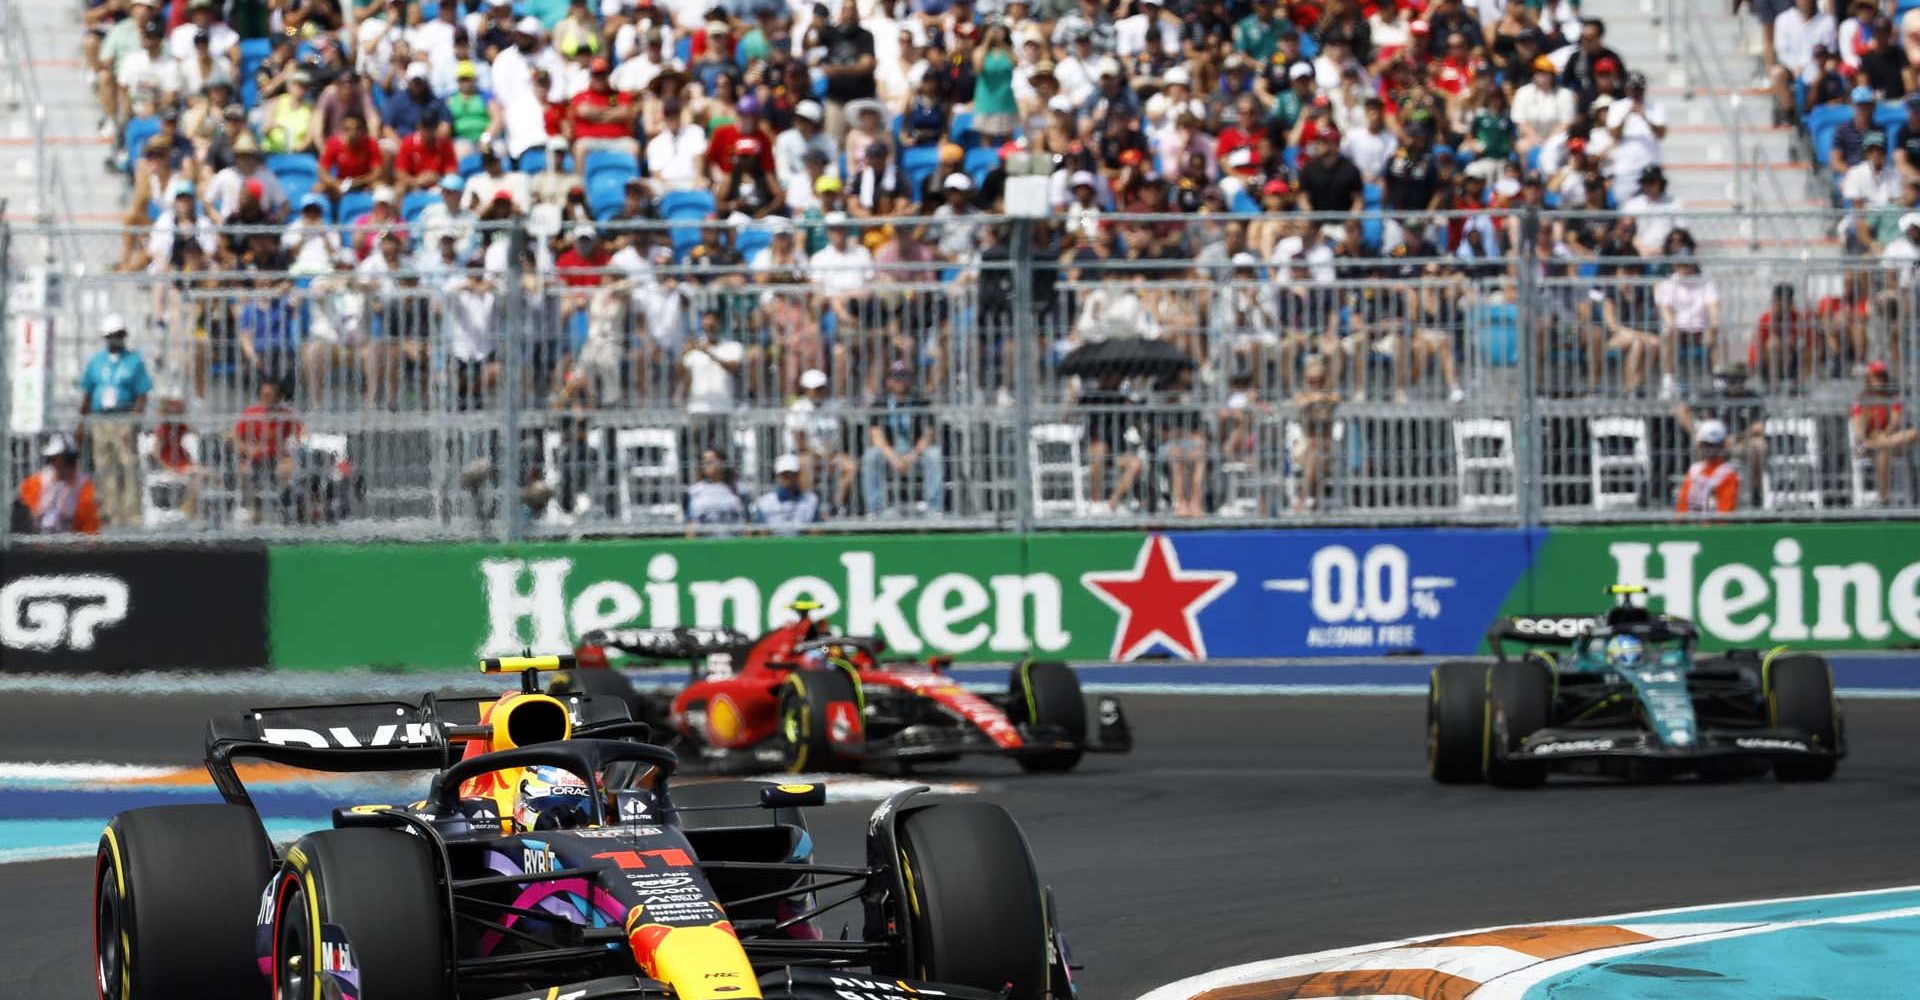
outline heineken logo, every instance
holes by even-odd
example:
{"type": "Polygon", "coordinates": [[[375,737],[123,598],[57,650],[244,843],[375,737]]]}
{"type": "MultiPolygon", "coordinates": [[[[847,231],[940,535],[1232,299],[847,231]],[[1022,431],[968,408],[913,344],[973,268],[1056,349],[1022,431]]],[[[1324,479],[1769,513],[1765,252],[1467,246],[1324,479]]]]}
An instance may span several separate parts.
{"type": "Polygon", "coordinates": [[[1907,637],[1920,638],[1920,561],[1885,567],[1868,561],[1826,562],[1811,558],[1799,541],[1790,535],[1775,540],[1767,565],[1718,558],[1712,541],[1613,542],[1608,545],[1618,583],[1645,585],[1649,598],[1670,614],[1694,620],[1706,634],[1727,643],[1878,642],[1892,638],[1896,629],[1907,637]]]}
{"type": "Polygon", "coordinates": [[[484,560],[481,566],[488,622],[478,656],[506,655],[522,649],[555,650],[568,648],[586,631],[624,627],[731,626],[751,636],[794,619],[789,606],[802,599],[818,602],[821,612],[850,634],[879,636],[897,653],[958,655],[984,650],[1011,655],[1065,650],[1073,636],[1063,625],[1061,582],[1049,573],[974,575],[954,571],[929,575],[883,572],[873,552],[852,550],[838,554],[838,572],[829,577],[798,574],[767,585],[746,576],[696,576],[683,572],[681,559],[670,553],[652,555],[639,579],[575,579],[573,558],[484,560]]]}

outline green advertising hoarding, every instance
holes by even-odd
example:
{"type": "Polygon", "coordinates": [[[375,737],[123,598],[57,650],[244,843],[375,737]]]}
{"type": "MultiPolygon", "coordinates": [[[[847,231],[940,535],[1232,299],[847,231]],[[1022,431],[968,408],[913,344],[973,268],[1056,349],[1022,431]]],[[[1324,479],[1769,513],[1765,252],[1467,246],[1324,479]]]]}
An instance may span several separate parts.
{"type": "Polygon", "coordinates": [[[728,624],[752,635],[781,620],[787,606],[803,597],[821,602],[840,629],[880,635],[901,655],[943,654],[971,660],[1011,660],[1028,652],[1083,660],[1105,656],[1114,617],[1077,583],[1080,571],[1130,562],[1142,535],[1098,534],[1023,539],[1017,536],[948,534],[707,540],[623,539],[529,545],[291,546],[274,548],[270,559],[271,643],[275,665],[298,668],[382,665],[443,668],[528,648],[543,652],[567,650],[587,631],[606,627],[728,624]],[[1076,630],[1073,622],[1101,621],[1099,631],[1076,630]]]}
{"type": "Polygon", "coordinates": [[[1613,582],[1646,584],[1653,608],[1696,620],[1706,647],[1792,645],[1807,648],[1884,648],[1920,644],[1920,524],[1885,522],[1823,525],[1779,524],[1511,529],[1334,529],[1013,535],[831,536],[718,540],[618,539],[520,545],[284,546],[269,551],[269,640],[274,666],[323,669],[351,666],[454,667],[483,656],[568,650],[589,630],[618,626],[729,625],[751,635],[783,620],[795,599],[819,600],[842,632],[879,635],[901,656],[948,655],[964,661],[1009,661],[1030,654],[1087,663],[1155,657],[1260,659],[1411,652],[1445,656],[1473,653],[1497,613],[1596,613],[1608,604],[1602,589],[1613,582]]]}
{"type": "Polygon", "coordinates": [[[1599,588],[1614,582],[1647,585],[1650,607],[1695,621],[1705,648],[1793,646],[1801,648],[1877,649],[1920,645],[1920,525],[1909,520],[1875,523],[1554,528],[1536,552],[1525,580],[1508,598],[1501,613],[1585,611],[1603,600],[1599,588]]]}

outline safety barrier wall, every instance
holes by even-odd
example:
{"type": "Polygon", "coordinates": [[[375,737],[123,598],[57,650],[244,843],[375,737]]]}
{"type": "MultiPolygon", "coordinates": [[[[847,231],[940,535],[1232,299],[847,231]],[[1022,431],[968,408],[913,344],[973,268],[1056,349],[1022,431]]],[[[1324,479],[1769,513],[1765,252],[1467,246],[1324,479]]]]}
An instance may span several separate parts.
{"type": "Polygon", "coordinates": [[[963,660],[1007,660],[1030,654],[1087,662],[1474,652],[1495,616],[1532,611],[1584,614],[1605,606],[1604,585],[1620,581],[1648,583],[1654,606],[1698,620],[1706,647],[1789,644],[1823,648],[1883,648],[1920,642],[1920,525],[1719,525],[1706,527],[1348,530],[820,537],[740,540],[605,540],[574,544],[273,547],[269,556],[272,662],[297,669],[373,664],[448,666],[524,648],[562,651],[592,629],[625,625],[728,624],[751,633],[778,621],[797,598],[819,600],[842,630],[880,635],[902,656],[950,655],[963,660]]]}
{"type": "MultiPolygon", "coordinates": [[[[646,254],[563,274],[531,229],[494,232],[503,252],[443,265],[405,245],[395,267],[327,270],[357,242],[378,247],[378,229],[76,233],[105,258],[207,242],[211,261],[128,272],[82,266],[17,282],[45,294],[7,324],[16,358],[34,358],[33,390],[4,393],[13,426],[1,486],[34,470],[43,433],[78,425],[76,383],[108,314],[123,315],[156,380],[149,409],[137,418],[90,416],[88,428],[139,423],[126,459],[100,473],[114,504],[104,539],[516,539],[684,533],[683,495],[709,446],[728,459],[750,499],[771,486],[775,461],[796,452],[826,514],[820,530],[1026,529],[1167,524],[1270,526],[1458,522],[1509,525],[1669,519],[1699,420],[1731,416],[1741,518],[1877,518],[1919,511],[1912,439],[1879,449],[1864,437],[1855,404],[1887,410],[1916,399],[1914,273],[1876,258],[1787,256],[1737,239],[1752,219],[1686,212],[1700,255],[1683,260],[1581,256],[1614,217],[1488,210],[1423,219],[1108,217],[1056,226],[974,217],[963,259],[922,260],[890,243],[911,230],[936,248],[954,223],[904,219],[854,234],[918,262],[882,264],[852,286],[751,265],[709,264],[681,243],[725,248],[774,240],[756,227],[603,225],[603,239],[646,254]],[[902,426],[931,432],[916,458],[896,464],[874,442],[887,370],[904,362],[926,411],[902,426]],[[236,432],[268,380],[286,392],[287,446],[269,462],[236,447],[236,432]],[[720,363],[738,364],[721,399],[706,398],[688,373],[720,363]],[[249,269],[247,254],[298,253],[311,242],[318,259],[284,270],[249,269]],[[813,413],[798,406],[800,375],[818,365],[829,377],[813,413]],[[1711,372],[1734,361],[1750,368],[1739,400],[1711,372]],[[1870,360],[1890,365],[1880,397],[1862,399],[1870,360]],[[1088,370],[1074,354],[1104,344],[1122,358],[1088,370]],[[1424,229],[1434,257],[1385,249],[1424,229]],[[1325,383],[1306,383],[1312,355],[1327,361],[1325,383]],[[1158,257],[1127,253],[1178,236],[1158,257]]],[[[802,225],[794,242],[827,237],[802,225]]]]}

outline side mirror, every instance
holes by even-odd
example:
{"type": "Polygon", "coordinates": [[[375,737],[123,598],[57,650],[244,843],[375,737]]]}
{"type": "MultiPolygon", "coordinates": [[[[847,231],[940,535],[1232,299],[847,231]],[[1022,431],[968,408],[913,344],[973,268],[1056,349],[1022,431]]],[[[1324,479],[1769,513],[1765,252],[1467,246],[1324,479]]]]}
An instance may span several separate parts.
{"type": "Polygon", "coordinates": [[[826,785],[821,783],[794,783],[763,787],[760,791],[760,805],[765,808],[804,807],[820,806],[826,804],[826,785]]]}

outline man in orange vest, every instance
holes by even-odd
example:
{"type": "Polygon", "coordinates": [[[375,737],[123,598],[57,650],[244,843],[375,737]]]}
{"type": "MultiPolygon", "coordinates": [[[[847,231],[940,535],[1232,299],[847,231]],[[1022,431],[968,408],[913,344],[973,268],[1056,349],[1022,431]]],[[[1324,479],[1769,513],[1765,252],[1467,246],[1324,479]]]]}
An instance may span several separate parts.
{"type": "Polygon", "coordinates": [[[1706,420],[1699,424],[1695,438],[1699,458],[1687,471],[1679,490],[1676,510],[1682,517],[1732,513],[1737,508],[1740,491],[1740,479],[1737,467],[1727,460],[1727,427],[1720,420],[1706,420]]]}
{"type": "Polygon", "coordinates": [[[30,531],[45,534],[76,532],[92,534],[99,530],[99,518],[93,483],[90,477],[79,471],[77,449],[73,441],[66,434],[54,433],[41,452],[48,461],[46,466],[21,483],[17,500],[27,511],[30,531]]]}

